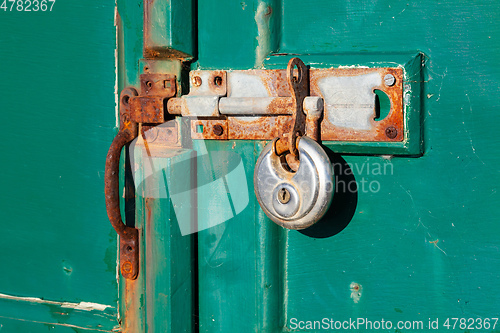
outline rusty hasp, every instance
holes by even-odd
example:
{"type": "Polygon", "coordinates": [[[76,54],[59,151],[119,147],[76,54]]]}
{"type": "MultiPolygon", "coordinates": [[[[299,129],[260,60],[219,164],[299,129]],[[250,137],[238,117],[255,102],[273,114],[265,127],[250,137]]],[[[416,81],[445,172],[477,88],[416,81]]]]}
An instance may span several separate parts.
{"type": "MultiPolygon", "coordinates": [[[[402,68],[366,68],[362,67],[310,69],[298,58],[292,58],[286,69],[217,71],[199,70],[190,72],[190,94],[176,98],[170,98],[167,107],[169,114],[203,118],[206,126],[212,121],[227,121],[227,139],[271,140],[277,136],[288,143],[279,142],[277,146],[296,154],[296,137],[306,135],[318,141],[348,141],[369,142],[404,141],[405,135],[403,92],[403,80],[404,74],[402,68]],[[386,94],[390,102],[385,117],[381,117],[378,97],[379,93],[386,94]],[[287,124],[293,128],[275,128],[287,124]]],[[[193,139],[225,139],[226,135],[218,136],[211,132],[193,133],[193,139]]]]}
{"type": "Polygon", "coordinates": [[[305,98],[309,93],[309,86],[308,67],[298,58],[291,58],[288,64],[287,71],[287,78],[293,99],[292,123],[293,128],[288,134],[287,138],[288,142],[288,149],[293,156],[298,156],[297,141],[298,137],[305,135],[306,117],[303,111],[303,103],[305,98]]]}
{"type": "Polygon", "coordinates": [[[130,115],[132,120],[138,123],[163,123],[165,120],[165,106],[167,99],[176,95],[176,79],[175,75],[167,74],[151,74],[149,73],[140,75],[141,94],[130,98],[130,115]]]}
{"type": "Polygon", "coordinates": [[[141,95],[153,96],[157,96],[167,98],[175,96],[176,92],[176,79],[175,75],[169,74],[146,73],[146,74],[140,74],[141,95]]]}
{"type": "Polygon", "coordinates": [[[139,254],[138,229],[125,225],[122,219],[120,209],[120,194],[119,183],[120,155],[123,148],[134,139],[137,137],[138,129],[137,123],[131,120],[130,113],[131,104],[130,100],[138,95],[137,91],[133,88],[125,88],[120,95],[120,128],[109,149],[106,160],[105,169],[105,193],[106,207],[109,220],[120,238],[120,270],[122,275],[128,279],[136,279],[139,269],[139,254]]]}

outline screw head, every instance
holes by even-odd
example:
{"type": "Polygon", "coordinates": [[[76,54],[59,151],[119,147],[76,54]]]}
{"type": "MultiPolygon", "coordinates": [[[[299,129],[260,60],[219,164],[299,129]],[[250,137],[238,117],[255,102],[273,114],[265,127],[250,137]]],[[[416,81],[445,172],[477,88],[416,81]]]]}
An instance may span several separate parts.
{"type": "Polygon", "coordinates": [[[216,136],[220,136],[222,135],[224,131],[222,126],[217,124],[213,126],[213,132],[216,136]]]}
{"type": "Polygon", "coordinates": [[[290,200],[290,195],[289,191],[285,188],[281,188],[277,193],[277,198],[279,202],[283,204],[287,204],[290,200]]]}
{"type": "Polygon", "coordinates": [[[396,128],[392,126],[386,128],[385,133],[388,138],[392,139],[396,138],[396,137],[398,133],[396,128]]]}
{"type": "Polygon", "coordinates": [[[214,79],[214,85],[217,86],[221,86],[222,84],[222,77],[218,76],[217,75],[214,79]]]}
{"type": "Polygon", "coordinates": [[[132,265],[130,261],[127,261],[122,264],[122,270],[124,273],[128,273],[132,272],[132,265]]]}
{"type": "Polygon", "coordinates": [[[129,95],[125,95],[121,98],[123,99],[121,100],[125,107],[128,107],[129,105],[130,100],[130,96],[129,95]]]}
{"type": "Polygon", "coordinates": [[[396,80],[394,76],[395,75],[390,74],[386,74],[384,78],[384,81],[385,85],[389,86],[393,86],[395,84],[396,80]]]}
{"type": "Polygon", "coordinates": [[[197,76],[194,76],[192,79],[192,85],[196,87],[198,87],[202,84],[202,80],[201,77],[197,76]]]}

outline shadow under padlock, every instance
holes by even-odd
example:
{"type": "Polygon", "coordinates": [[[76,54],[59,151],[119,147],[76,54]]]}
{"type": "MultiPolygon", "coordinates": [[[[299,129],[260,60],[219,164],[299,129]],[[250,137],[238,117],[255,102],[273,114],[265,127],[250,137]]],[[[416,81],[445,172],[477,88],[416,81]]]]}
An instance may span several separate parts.
{"type": "MultiPolygon", "coordinates": [[[[195,140],[190,148],[180,146],[159,148],[148,142],[148,131],[144,136],[140,136],[130,144],[130,156],[135,186],[137,195],[145,198],[164,199],[170,199],[182,235],[186,235],[206,229],[222,223],[234,217],[240,213],[248,206],[249,198],[245,169],[240,155],[233,151],[214,151],[208,150],[204,140],[195,140]]],[[[170,126],[166,123],[156,127],[170,126]]]]}

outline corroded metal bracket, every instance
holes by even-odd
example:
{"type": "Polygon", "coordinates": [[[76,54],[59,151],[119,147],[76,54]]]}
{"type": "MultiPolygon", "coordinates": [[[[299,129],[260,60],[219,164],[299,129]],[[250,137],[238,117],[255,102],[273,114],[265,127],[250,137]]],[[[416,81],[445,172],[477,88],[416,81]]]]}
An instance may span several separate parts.
{"type": "Polygon", "coordinates": [[[167,74],[140,74],[140,80],[141,94],[138,96],[131,96],[129,103],[130,116],[131,120],[137,123],[162,123],[166,121],[164,103],[165,105],[167,99],[176,95],[176,79],[175,75],[167,74]]]}

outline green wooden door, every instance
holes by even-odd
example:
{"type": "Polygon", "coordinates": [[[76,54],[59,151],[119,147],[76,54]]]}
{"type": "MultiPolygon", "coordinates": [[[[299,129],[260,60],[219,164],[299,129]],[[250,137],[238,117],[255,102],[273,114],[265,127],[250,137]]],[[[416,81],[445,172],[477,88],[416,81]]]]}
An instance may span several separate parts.
{"type": "MultiPolygon", "coordinates": [[[[240,191],[248,194],[248,206],[225,222],[186,236],[181,236],[171,198],[146,199],[137,192],[136,222],[143,235],[143,255],[139,280],[122,282],[122,312],[127,331],[273,332],[292,331],[313,332],[348,324],[359,332],[379,328],[394,332],[430,329],[468,331],[479,327],[491,332],[500,329],[497,323],[499,302],[496,292],[500,285],[497,263],[499,259],[499,194],[498,143],[500,70],[496,63],[500,46],[500,10],[496,3],[487,1],[462,2],[332,1],[321,0],[307,1],[155,1],[150,30],[154,40],[144,42],[166,52],[143,54],[141,1],[118,1],[121,18],[119,39],[121,88],[130,85],[138,87],[138,77],[146,63],[156,70],[176,73],[166,55],[187,59],[190,69],[221,69],[284,68],[289,58],[299,56],[313,68],[348,66],[376,67],[381,63],[405,64],[417,55],[422,59],[416,80],[421,89],[413,92],[420,102],[423,154],[414,156],[393,156],[393,152],[382,150],[376,155],[360,149],[347,154],[343,143],[323,142],[335,168],[337,184],[355,184],[354,188],[338,187],[329,212],[317,225],[303,231],[286,230],[272,223],[260,209],[253,192],[254,166],[265,141],[206,141],[206,154],[229,150],[238,154],[245,172],[241,177],[240,191]],[[168,48],[184,52],[181,57],[168,48]]],[[[227,193],[201,193],[196,198],[198,219],[206,213],[219,214],[230,207],[218,204],[227,193]]],[[[171,158],[165,158],[162,167],[166,177],[197,177],[192,168],[177,170],[171,158]]],[[[200,154],[197,145],[181,154],[200,154]]],[[[140,165],[146,160],[138,154],[134,161],[140,165]]]]}
{"type": "Polygon", "coordinates": [[[1,210],[0,255],[0,332],[108,332],[119,328],[118,311],[118,286],[116,274],[116,234],[107,220],[103,194],[104,164],[107,149],[116,132],[115,97],[115,54],[114,1],[91,1],[80,2],[54,1],[0,1],[0,112],[3,118],[1,150],[0,203],[1,210]]]}

